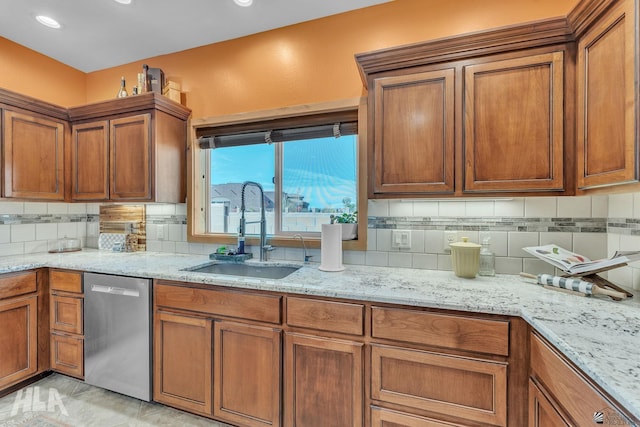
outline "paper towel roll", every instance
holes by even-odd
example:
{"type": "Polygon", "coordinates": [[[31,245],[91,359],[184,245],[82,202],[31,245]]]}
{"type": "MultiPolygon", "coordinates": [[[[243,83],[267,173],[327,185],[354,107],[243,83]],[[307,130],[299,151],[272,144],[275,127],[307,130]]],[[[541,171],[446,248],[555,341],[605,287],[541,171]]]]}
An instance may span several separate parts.
{"type": "Polygon", "coordinates": [[[321,237],[321,264],[318,269],[322,271],[333,272],[343,271],[345,269],[342,263],[342,231],[341,224],[322,224],[321,237]]]}

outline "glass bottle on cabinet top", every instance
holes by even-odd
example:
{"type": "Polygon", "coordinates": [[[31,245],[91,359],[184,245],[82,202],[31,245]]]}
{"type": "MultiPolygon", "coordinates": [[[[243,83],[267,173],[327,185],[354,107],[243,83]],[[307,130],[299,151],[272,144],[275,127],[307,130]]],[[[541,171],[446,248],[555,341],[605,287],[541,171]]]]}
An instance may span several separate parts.
{"type": "Polygon", "coordinates": [[[120,88],[117,94],[117,97],[120,98],[126,97],[128,95],[126,87],[125,77],[123,76],[122,75],[121,80],[120,88]]]}

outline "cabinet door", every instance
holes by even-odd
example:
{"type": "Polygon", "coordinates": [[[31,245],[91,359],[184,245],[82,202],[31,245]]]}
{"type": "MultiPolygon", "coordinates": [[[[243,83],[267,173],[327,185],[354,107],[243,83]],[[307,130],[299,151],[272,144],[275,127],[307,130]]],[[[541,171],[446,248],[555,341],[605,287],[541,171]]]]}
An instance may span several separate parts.
{"type": "Polygon", "coordinates": [[[110,198],[115,201],[134,200],[151,200],[151,162],[152,158],[151,141],[151,117],[149,113],[128,117],[110,120],[110,198]]]}
{"type": "Polygon", "coordinates": [[[80,297],[74,297],[58,295],[51,295],[50,318],[51,328],[57,331],[80,335],[83,334],[83,299],[80,297]]]}
{"type": "Polygon", "coordinates": [[[97,121],[73,126],[72,135],[72,200],[107,200],[109,196],[109,156],[109,128],[108,121],[97,121]]]}
{"type": "Polygon", "coordinates": [[[372,407],[371,412],[371,426],[374,427],[464,427],[464,425],[441,422],[431,419],[424,418],[376,407],[372,407]]]}
{"type": "Polygon", "coordinates": [[[212,411],[212,321],[208,319],[198,318],[160,312],[156,312],[154,318],[154,400],[158,402],[196,413],[207,415],[211,415],[212,411]]]}
{"type": "Polygon", "coordinates": [[[37,295],[32,297],[12,299],[0,302],[0,389],[28,378],[36,373],[38,368],[37,363],[38,348],[37,343],[37,295]]]}
{"type": "Polygon", "coordinates": [[[363,344],[354,342],[306,336],[292,333],[285,336],[285,426],[310,427],[354,427],[363,425],[363,344]]]}
{"type": "Polygon", "coordinates": [[[620,2],[591,28],[578,42],[577,81],[577,188],[589,188],[633,181],[638,180],[636,121],[637,102],[636,69],[636,43],[634,1],[626,0],[620,2]]]}
{"type": "Polygon", "coordinates": [[[9,197],[29,199],[58,200],[64,200],[64,155],[65,123],[51,119],[31,116],[27,114],[4,110],[3,150],[4,180],[4,196],[9,197]]]}
{"type": "Polygon", "coordinates": [[[53,332],[51,335],[51,366],[52,370],[73,376],[79,378],[83,378],[84,374],[84,340],[79,337],[65,335],[53,332]]]}
{"type": "Polygon", "coordinates": [[[529,427],[569,427],[571,426],[536,385],[530,379],[529,384],[529,427]]]}
{"type": "Polygon", "coordinates": [[[402,76],[378,78],[374,80],[374,124],[372,189],[374,194],[396,193],[400,194],[423,193],[453,193],[454,186],[454,69],[446,69],[402,76]]]}
{"type": "Polygon", "coordinates": [[[215,323],[214,343],[214,417],[228,422],[245,426],[280,426],[281,390],[281,332],[276,329],[219,321],[215,323]]]}
{"type": "Polygon", "coordinates": [[[541,191],[564,191],[563,161],[564,147],[564,88],[563,51],[473,65],[465,67],[464,156],[464,192],[541,191]]]}

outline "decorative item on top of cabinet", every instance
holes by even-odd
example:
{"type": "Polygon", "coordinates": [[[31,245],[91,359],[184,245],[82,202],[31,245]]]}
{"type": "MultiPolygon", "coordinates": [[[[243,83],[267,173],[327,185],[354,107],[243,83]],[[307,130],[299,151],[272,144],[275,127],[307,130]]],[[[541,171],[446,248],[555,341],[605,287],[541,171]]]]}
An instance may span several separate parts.
{"type": "Polygon", "coordinates": [[[68,113],[72,123],[72,145],[71,149],[72,169],[72,199],[78,201],[149,201],[171,203],[184,202],[186,195],[186,156],[187,120],[190,115],[189,109],[154,92],[141,95],[70,108],[68,113]]]}
{"type": "Polygon", "coordinates": [[[639,79],[636,2],[632,0],[623,0],[616,3],[596,20],[588,30],[578,38],[577,68],[577,137],[576,149],[578,189],[587,189],[638,181],[638,101],[637,96],[639,79]]]}

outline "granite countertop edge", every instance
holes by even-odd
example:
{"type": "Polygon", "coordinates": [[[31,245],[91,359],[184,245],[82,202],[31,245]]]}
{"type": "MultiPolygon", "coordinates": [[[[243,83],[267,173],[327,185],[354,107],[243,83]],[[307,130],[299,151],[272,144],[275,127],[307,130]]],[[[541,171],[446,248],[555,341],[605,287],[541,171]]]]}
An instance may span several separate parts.
{"type": "Polygon", "coordinates": [[[273,264],[301,266],[299,270],[284,279],[276,280],[206,274],[183,270],[210,262],[208,256],[146,252],[130,253],[115,253],[92,250],[61,254],[42,253],[0,257],[0,273],[5,273],[47,267],[223,286],[233,288],[291,293],[386,303],[521,317],[553,344],[569,359],[623,406],[636,418],[640,419],[640,302],[639,296],[622,302],[615,302],[605,297],[584,298],[544,289],[515,275],[500,275],[470,279],[457,278],[453,272],[415,269],[348,265],[343,272],[333,273],[319,271],[316,264],[304,264],[293,261],[278,261],[273,264]]]}

